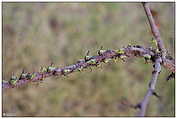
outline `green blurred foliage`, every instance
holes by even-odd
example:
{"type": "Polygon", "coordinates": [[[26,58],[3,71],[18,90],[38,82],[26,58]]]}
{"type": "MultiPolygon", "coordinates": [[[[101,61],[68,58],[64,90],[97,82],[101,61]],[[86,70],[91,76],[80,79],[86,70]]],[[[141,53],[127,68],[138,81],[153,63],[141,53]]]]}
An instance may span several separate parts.
{"type": "MultiPolygon", "coordinates": [[[[141,3],[3,3],[2,9],[3,17],[3,79],[8,80],[13,72],[19,75],[23,68],[30,72],[38,71],[41,66],[46,66],[53,62],[60,67],[74,63],[80,58],[84,57],[85,53],[90,50],[92,55],[95,55],[98,49],[102,46],[106,49],[117,49],[128,45],[129,43],[142,45],[146,47],[150,47],[150,41],[152,37],[148,21],[141,3]]],[[[108,64],[104,64],[99,68],[94,68],[86,70],[80,73],[74,73],[65,77],[55,77],[47,78],[43,83],[31,83],[20,88],[3,90],[3,114],[7,116],[134,116],[138,110],[127,107],[124,103],[136,104],[143,99],[148,87],[148,83],[151,78],[152,65],[145,63],[143,59],[133,58],[135,59],[128,59],[126,63],[120,61],[116,63],[112,62],[108,64]]],[[[157,83],[157,91],[162,97],[162,101],[152,96],[148,107],[147,116],[174,116],[175,100],[175,88],[174,79],[166,83],[165,79],[170,73],[163,68],[157,83]]],[[[160,24],[160,31],[166,47],[170,54],[174,56],[174,37],[175,33],[174,28],[174,3],[152,3],[150,7],[158,13],[160,24]]]]}

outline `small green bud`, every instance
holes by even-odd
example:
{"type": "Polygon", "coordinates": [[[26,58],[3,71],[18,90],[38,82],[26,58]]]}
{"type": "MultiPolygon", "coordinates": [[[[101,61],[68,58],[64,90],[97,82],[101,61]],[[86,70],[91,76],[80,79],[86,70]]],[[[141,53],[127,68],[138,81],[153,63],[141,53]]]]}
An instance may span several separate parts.
{"type": "Polygon", "coordinates": [[[131,47],[133,45],[130,43],[129,42],[128,47],[131,47]]]}
{"type": "Polygon", "coordinates": [[[106,59],[105,58],[104,63],[107,63],[111,61],[111,59],[106,59]]]}
{"type": "Polygon", "coordinates": [[[13,74],[12,77],[11,77],[9,82],[11,85],[15,85],[19,79],[15,76],[13,74]]]}
{"type": "Polygon", "coordinates": [[[92,56],[85,56],[85,61],[88,61],[91,57],[92,56]]]}
{"type": "Polygon", "coordinates": [[[127,56],[123,55],[122,54],[119,58],[123,61],[125,61],[125,58],[127,58],[127,56]]]}
{"type": "Polygon", "coordinates": [[[63,72],[66,73],[70,72],[72,70],[68,69],[64,69],[63,72]]]}
{"type": "Polygon", "coordinates": [[[16,80],[18,78],[14,75],[12,75],[11,80],[16,80]]]}
{"type": "Polygon", "coordinates": [[[120,59],[124,59],[128,56],[123,55],[122,56],[121,54],[120,59]]]}
{"type": "Polygon", "coordinates": [[[50,66],[47,68],[47,72],[51,72],[55,70],[57,68],[55,67],[50,66]]]}
{"type": "Polygon", "coordinates": [[[102,54],[106,52],[106,50],[99,50],[98,53],[98,55],[104,55],[102,54]]]}
{"type": "Polygon", "coordinates": [[[47,72],[47,68],[45,67],[40,67],[40,72],[43,73],[47,72]]]}
{"type": "Polygon", "coordinates": [[[33,72],[30,79],[32,79],[36,77],[36,74],[34,73],[33,72]]]}
{"type": "Polygon", "coordinates": [[[101,49],[97,52],[99,56],[102,55],[104,55],[102,54],[106,52],[106,50],[103,50],[103,46],[101,46],[101,49]]]}
{"type": "Polygon", "coordinates": [[[31,75],[32,76],[29,72],[26,76],[27,80],[31,79],[31,75]]]}
{"type": "Polygon", "coordinates": [[[55,70],[57,68],[55,67],[54,66],[52,62],[51,65],[47,67],[47,72],[51,72],[55,70]]]}
{"type": "Polygon", "coordinates": [[[81,71],[83,70],[83,69],[82,65],[81,67],[80,67],[76,70],[81,71]]]}
{"type": "Polygon", "coordinates": [[[152,37],[151,44],[153,47],[157,47],[158,45],[157,41],[153,38],[152,37]]]}
{"type": "Polygon", "coordinates": [[[24,69],[23,69],[21,74],[19,80],[26,78],[27,73],[25,73],[24,69]]]}
{"type": "Polygon", "coordinates": [[[113,60],[116,64],[117,60],[117,59],[113,59],[113,60]]]}
{"type": "Polygon", "coordinates": [[[96,60],[94,59],[89,60],[87,63],[90,64],[94,65],[97,64],[96,60]]]}
{"type": "Polygon", "coordinates": [[[124,54],[125,53],[123,49],[120,49],[115,52],[119,54],[124,54]]]}
{"type": "Polygon", "coordinates": [[[20,79],[26,78],[28,73],[22,73],[20,77],[20,79]]]}
{"type": "Polygon", "coordinates": [[[12,85],[16,85],[16,84],[18,80],[10,80],[10,84],[12,85]]]}
{"type": "Polygon", "coordinates": [[[29,72],[26,77],[28,81],[29,80],[30,80],[36,77],[36,74],[34,73],[30,74],[29,72]]]}
{"type": "Polygon", "coordinates": [[[88,61],[91,57],[90,55],[89,57],[89,52],[91,51],[88,50],[84,59],[86,60],[84,61],[88,61]]]}
{"type": "Polygon", "coordinates": [[[156,47],[158,45],[156,40],[154,39],[152,39],[152,43],[155,44],[156,47]]]}
{"type": "Polygon", "coordinates": [[[147,54],[146,55],[145,53],[144,58],[150,60],[151,59],[151,55],[147,54]]]}

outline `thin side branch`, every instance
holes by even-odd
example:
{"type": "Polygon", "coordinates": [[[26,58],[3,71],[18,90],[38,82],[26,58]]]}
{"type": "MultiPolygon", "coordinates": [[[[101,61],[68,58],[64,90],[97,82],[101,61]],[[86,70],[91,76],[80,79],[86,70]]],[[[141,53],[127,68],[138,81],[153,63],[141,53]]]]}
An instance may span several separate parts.
{"type": "Polygon", "coordinates": [[[140,110],[138,113],[138,116],[145,116],[146,111],[148,103],[149,103],[150,96],[155,95],[153,94],[157,94],[155,92],[155,88],[158,76],[161,70],[161,65],[160,65],[162,61],[160,57],[156,59],[155,62],[154,67],[154,71],[152,73],[152,78],[149,83],[149,88],[143,100],[137,105],[140,110]]]}
{"type": "Polygon", "coordinates": [[[157,42],[158,48],[162,53],[162,60],[165,59],[166,54],[166,50],[162,39],[161,38],[159,30],[155,23],[155,22],[150,9],[149,6],[149,4],[147,3],[143,3],[143,6],[145,11],[148,18],[149,23],[151,28],[151,30],[157,42]]]}

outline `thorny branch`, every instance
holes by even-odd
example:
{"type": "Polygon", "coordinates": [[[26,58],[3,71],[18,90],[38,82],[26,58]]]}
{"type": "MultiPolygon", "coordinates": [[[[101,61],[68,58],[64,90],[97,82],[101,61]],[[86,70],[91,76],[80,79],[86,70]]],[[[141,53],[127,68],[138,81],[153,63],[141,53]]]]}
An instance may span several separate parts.
{"type": "Polygon", "coordinates": [[[146,111],[148,103],[149,103],[150,96],[154,95],[156,96],[157,94],[155,92],[155,88],[158,76],[161,70],[161,63],[162,61],[160,57],[158,57],[155,61],[155,63],[153,67],[154,67],[154,70],[152,72],[152,78],[149,83],[149,88],[144,98],[136,107],[140,109],[140,111],[139,111],[137,116],[145,116],[146,111]]]}
{"type": "MultiPolygon", "coordinates": [[[[119,49],[120,50],[103,50],[105,51],[101,53],[97,53],[99,54],[95,56],[88,56],[90,57],[86,60],[87,59],[81,59],[76,63],[72,65],[61,68],[54,68],[54,70],[50,71],[41,72],[27,73],[29,74],[28,78],[27,76],[19,79],[15,85],[12,85],[9,81],[7,82],[3,82],[3,88],[12,88],[21,86],[26,84],[30,82],[35,82],[40,81],[47,77],[54,76],[64,76],[76,71],[80,71],[86,68],[93,66],[98,66],[101,62],[106,63],[110,61],[111,59],[114,60],[118,58],[124,60],[124,58],[129,57],[129,58],[134,57],[142,57],[153,62],[155,61],[154,58],[157,53],[156,54],[156,50],[149,48],[145,48],[139,45],[133,46],[128,45],[127,47],[119,49]],[[29,77],[33,75],[33,78],[29,77]]],[[[173,66],[171,62],[173,60],[169,59],[165,59],[168,61],[170,61],[166,63],[170,65],[169,66],[173,66]]],[[[174,67],[172,68],[166,67],[166,65],[163,66],[168,69],[172,72],[174,72],[174,67]]]]}

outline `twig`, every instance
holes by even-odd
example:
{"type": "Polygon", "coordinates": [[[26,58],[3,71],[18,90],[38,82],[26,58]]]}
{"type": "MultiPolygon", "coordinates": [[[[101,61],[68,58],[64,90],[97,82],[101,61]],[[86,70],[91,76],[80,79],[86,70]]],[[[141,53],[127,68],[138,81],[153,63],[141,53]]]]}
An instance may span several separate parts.
{"type": "Polygon", "coordinates": [[[166,56],[166,50],[162,39],[161,38],[159,30],[155,23],[154,19],[151,13],[151,11],[149,7],[149,4],[147,3],[143,3],[143,6],[145,11],[148,18],[149,23],[151,28],[151,30],[157,42],[158,48],[162,53],[162,60],[164,60],[166,56]]]}
{"type": "Polygon", "coordinates": [[[149,88],[144,98],[137,106],[140,110],[141,111],[139,111],[137,116],[145,116],[146,108],[147,110],[147,104],[148,106],[150,96],[153,96],[151,95],[156,94],[155,92],[155,88],[157,80],[157,78],[161,70],[161,66],[160,64],[162,61],[160,57],[156,59],[155,62],[154,67],[154,71],[152,73],[152,78],[149,83],[149,88]]]}

